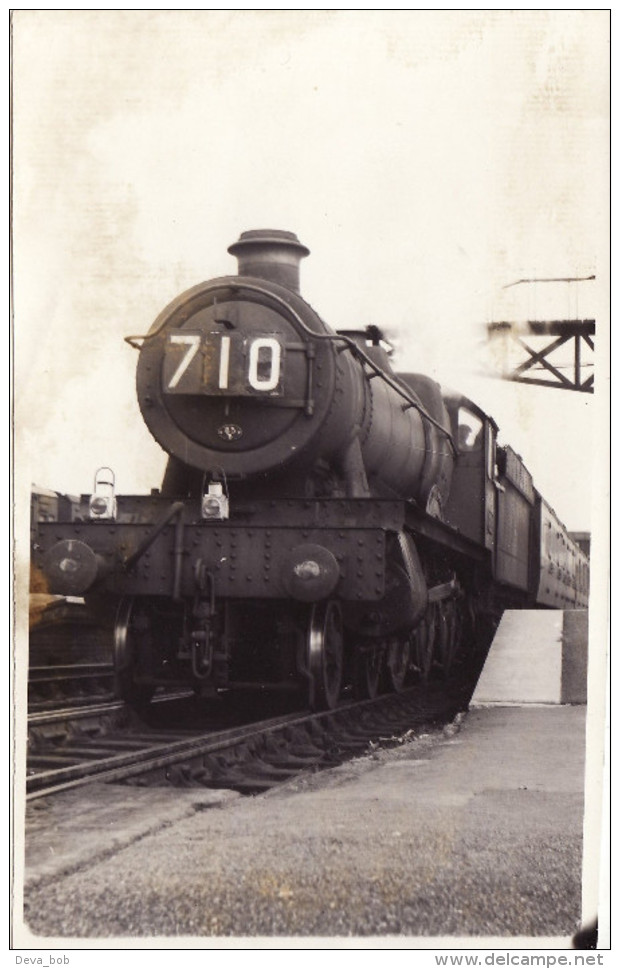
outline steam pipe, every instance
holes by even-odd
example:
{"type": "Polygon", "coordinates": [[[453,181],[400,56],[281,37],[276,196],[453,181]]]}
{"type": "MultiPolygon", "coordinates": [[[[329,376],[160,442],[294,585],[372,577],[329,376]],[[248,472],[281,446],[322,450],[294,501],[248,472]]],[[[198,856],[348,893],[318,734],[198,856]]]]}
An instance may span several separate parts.
{"type": "MultiPolygon", "coordinates": [[[[122,562],[125,573],[131,571],[138,561],[151,546],[164,529],[175,517],[181,513],[185,506],[184,502],[178,501],[173,503],[168,511],[158,524],[149,533],[134,552],[122,562]]],[[[175,531],[175,553],[176,555],[177,534],[175,531]]]]}

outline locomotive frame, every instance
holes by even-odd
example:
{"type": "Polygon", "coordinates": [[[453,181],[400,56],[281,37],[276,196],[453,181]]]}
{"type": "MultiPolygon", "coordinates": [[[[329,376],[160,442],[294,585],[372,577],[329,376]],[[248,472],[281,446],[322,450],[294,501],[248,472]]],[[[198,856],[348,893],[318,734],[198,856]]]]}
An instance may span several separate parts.
{"type": "Polygon", "coordinates": [[[112,630],[119,693],[130,702],[143,705],[160,685],[190,685],[203,696],[221,689],[298,689],[312,708],[334,708],[345,682],[360,696],[374,696],[381,687],[400,691],[413,670],[425,680],[435,667],[448,676],[460,651],[482,626],[495,626],[504,607],[584,607],[587,603],[588,561],[536,489],[522,460],[511,448],[498,446],[496,422],[466,397],[447,393],[424,375],[395,373],[380,329],[332,332],[298,293],[298,263],[309,251],[290,233],[254,229],[229,248],[239,259],[239,274],[196,286],[167,307],[146,336],[126,338],[140,350],[137,387],[143,418],[170,458],[161,488],[148,496],[116,496],[112,473],[100,468],[92,495],[60,500],[56,521],[36,521],[31,560],[51,593],[82,596],[112,630]]]}

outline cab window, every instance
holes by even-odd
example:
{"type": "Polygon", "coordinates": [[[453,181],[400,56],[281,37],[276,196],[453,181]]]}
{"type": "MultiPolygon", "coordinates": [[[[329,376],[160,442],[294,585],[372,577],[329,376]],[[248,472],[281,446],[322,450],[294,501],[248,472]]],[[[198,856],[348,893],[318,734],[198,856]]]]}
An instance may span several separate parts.
{"type": "Polygon", "coordinates": [[[465,407],[460,407],[458,413],[458,444],[460,453],[467,453],[480,450],[484,442],[483,425],[482,420],[465,407]]]}

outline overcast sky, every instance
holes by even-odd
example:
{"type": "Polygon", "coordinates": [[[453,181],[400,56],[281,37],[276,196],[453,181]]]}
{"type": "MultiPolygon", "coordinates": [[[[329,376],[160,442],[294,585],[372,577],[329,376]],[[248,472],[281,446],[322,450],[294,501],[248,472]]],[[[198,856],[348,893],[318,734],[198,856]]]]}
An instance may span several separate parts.
{"type": "MultiPolygon", "coordinates": [[[[398,347],[397,363],[464,391],[495,417],[504,441],[521,453],[541,490],[570,529],[589,528],[593,493],[590,477],[596,396],[513,385],[483,374],[495,357],[484,350],[485,324],[495,318],[597,316],[599,346],[608,330],[608,16],[605,11],[367,12],[18,11],[14,16],[14,333],[18,487],[37,484],[74,494],[90,490],[95,469],[104,463],[115,468],[119,493],[143,492],[160,483],[165,457],[144,426],[135,399],[136,352],[123,341],[124,335],[145,333],[160,310],[181,291],[215,275],[237,271],[226,249],[246,229],[266,227],[293,230],[312,252],[301,268],[301,293],[333,328],[374,323],[384,327],[398,347]],[[519,278],[595,275],[597,280],[575,286],[503,287],[519,278]]],[[[599,388],[607,376],[603,361],[596,372],[599,388]]]]}

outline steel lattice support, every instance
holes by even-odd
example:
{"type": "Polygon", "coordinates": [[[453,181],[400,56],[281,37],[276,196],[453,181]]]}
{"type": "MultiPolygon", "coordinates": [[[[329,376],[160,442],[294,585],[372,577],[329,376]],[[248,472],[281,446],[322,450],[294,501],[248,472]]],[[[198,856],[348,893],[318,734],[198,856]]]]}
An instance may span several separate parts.
{"type": "Polygon", "coordinates": [[[488,332],[491,339],[500,335],[506,336],[529,355],[524,361],[503,374],[504,378],[518,382],[585,393],[594,393],[594,374],[585,375],[582,354],[583,344],[593,352],[594,347],[595,321],[591,319],[578,320],[530,321],[519,324],[507,322],[494,322],[488,325],[488,332]],[[556,361],[548,359],[559,349],[573,343],[572,378],[560,369],[556,361]],[[556,338],[543,347],[536,350],[526,342],[525,336],[555,336],[556,338]],[[538,377],[532,372],[535,368],[542,368],[546,371],[545,378],[538,377]]]}

